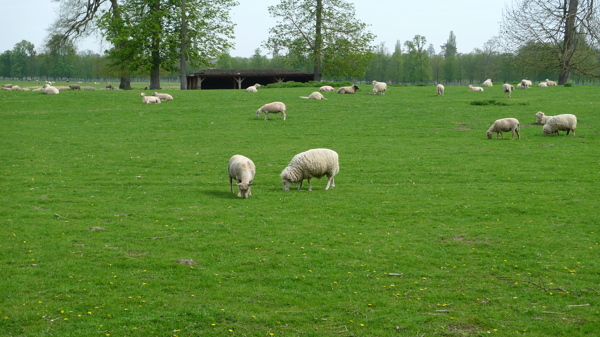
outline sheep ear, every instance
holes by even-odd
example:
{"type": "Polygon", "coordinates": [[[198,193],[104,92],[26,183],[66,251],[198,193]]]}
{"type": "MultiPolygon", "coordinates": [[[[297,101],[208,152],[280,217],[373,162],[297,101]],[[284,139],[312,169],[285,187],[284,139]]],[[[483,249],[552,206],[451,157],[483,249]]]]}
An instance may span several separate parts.
{"type": "Polygon", "coordinates": [[[248,186],[252,186],[253,184],[254,183],[249,183],[248,186]]]}

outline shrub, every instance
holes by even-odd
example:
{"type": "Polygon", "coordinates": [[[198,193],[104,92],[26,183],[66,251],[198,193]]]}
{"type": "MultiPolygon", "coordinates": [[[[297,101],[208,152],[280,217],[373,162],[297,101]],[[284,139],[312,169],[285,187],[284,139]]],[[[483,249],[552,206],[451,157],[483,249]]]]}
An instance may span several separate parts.
{"type": "Polygon", "coordinates": [[[574,85],[570,82],[568,82],[564,84],[564,87],[571,87],[574,85]]]}

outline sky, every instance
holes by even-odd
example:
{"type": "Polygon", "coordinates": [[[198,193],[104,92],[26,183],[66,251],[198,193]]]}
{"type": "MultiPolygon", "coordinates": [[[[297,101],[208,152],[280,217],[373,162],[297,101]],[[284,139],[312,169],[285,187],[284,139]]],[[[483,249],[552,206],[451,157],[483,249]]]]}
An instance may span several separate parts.
{"type": "MultiPolygon", "coordinates": [[[[408,40],[412,40],[415,35],[426,36],[426,47],[431,43],[439,54],[441,44],[446,43],[451,31],[456,35],[457,48],[459,53],[470,53],[476,48],[480,48],[493,37],[499,35],[499,26],[503,9],[512,0],[422,0],[418,1],[402,0],[345,0],[354,4],[356,18],[369,25],[367,29],[377,36],[374,42],[375,46],[384,43],[388,50],[392,53],[398,39],[402,44],[408,40]]],[[[31,41],[39,51],[42,47],[47,36],[47,31],[57,15],[58,4],[48,0],[0,0],[0,20],[3,24],[3,33],[0,38],[0,53],[13,49],[15,44],[23,40],[31,41]]],[[[230,55],[237,57],[251,57],[257,48],[261,48],[261,54],[269,56],[269,52],[261,47],[262,42],[268,39],[269,29],[276,24],[276,19],[269,16],[267,7],[280,3],[280,0],[237,0],[241,4],[233,8],[231,14],[232,20],[236,25],[235,32],[234,49],[230,50],[230,55]]],[[[77,47],[79,51],[89,50],[100,54],[108,46],[97,38],[89,38],[80,42],[77,47]]]]}

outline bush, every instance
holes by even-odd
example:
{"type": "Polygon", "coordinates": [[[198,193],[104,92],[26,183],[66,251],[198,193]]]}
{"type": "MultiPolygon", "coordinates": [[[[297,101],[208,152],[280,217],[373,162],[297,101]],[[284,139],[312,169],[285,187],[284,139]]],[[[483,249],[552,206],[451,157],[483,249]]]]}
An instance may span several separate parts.
{"type": "Polygon", "coordinates": [[[570,82],[568,82],[564,84],[564,87],[571,87],[574,85],[570,82]]]}
{"type": "Polygon", "coordinates": [[[508,104],[504,102],[500,102],[492,99],[490,100],[473,101],[469,104],[474,105],[481,105],[479,106],[490,105],[507,106],[508,104]]]}
{"type": "Polygon", "coordinates": [[[353,84],[348,81],[338,82],[334,82],[322,81],[324,82],[316,81],[310,81],[305,83],[292,81],[288,81],[286,82],[272,83],[265,86],[267,88],[284,88],[307,87],[320,87],[325,85],[329,85],[333,87],[349,86],[353,84]]]}

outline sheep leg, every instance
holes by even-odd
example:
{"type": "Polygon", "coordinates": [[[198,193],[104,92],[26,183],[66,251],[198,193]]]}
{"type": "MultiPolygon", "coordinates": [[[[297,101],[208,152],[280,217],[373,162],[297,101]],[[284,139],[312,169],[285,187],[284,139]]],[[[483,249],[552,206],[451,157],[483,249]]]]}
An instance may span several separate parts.
{"type": "Polygon", "coordinates": [[[234,191],[232,185],[232,177],[229,177],[230,187],[230,192],[233,193],[234,193],[234,191]]]}
{"type": "Polygon", "coordinates": [[[328,181],[326,188],[327,191],[330,187],[335,187],[334,178],[333,176],[329,178],[328,181]]]}
{"type": "Polygon", "coordinates": [[[312,191],[311,178],[306,179],[308,180],[309,187],[308,190],[311,191],[312,191]]]}

